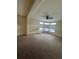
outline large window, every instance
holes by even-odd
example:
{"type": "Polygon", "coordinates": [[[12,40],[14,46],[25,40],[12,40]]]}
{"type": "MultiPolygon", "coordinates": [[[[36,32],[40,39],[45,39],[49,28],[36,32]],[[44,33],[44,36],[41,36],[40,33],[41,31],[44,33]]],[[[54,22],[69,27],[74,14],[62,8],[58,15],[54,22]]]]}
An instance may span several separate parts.
{"type": "Polygon", "coordinates": [[[44,32],[55,32],[55,28],[56,24],[55,22],[40,22],[40,24],[39,31],[44,32]]]}

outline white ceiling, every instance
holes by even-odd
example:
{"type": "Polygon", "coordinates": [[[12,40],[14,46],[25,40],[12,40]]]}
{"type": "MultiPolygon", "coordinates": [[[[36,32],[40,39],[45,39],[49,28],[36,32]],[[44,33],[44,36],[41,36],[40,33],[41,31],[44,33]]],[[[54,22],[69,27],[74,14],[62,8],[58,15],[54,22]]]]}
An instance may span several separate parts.
{"type": "Polygon", "coordinates": [[[35,0],[40,2],[38,3],[39,2],[34,3],[37,5],[34,5],[28,16],[29,17],[37,18],[37,19],[43,16],[45,16],[45,13],[47,13],[51,16],[53,16],[55,20],[62,20],[62,0],[35,0]]]}

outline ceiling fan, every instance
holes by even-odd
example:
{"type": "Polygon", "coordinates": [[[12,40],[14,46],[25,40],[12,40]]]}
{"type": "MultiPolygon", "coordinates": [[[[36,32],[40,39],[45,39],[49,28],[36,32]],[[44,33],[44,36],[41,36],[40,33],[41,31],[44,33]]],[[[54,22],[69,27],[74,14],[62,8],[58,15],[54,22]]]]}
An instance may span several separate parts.
{"type": "Polygon", "coordinates": [[[42,16],[45,17],[47,19],[53,19],[53,17],[49,15],[47,14],[49,13],[45,13],[46,16],[42,16]]]}
{"type": "Polygon", "coordinates": [[[42,16],[45,17],[47,19],[54,19],[52,18],[54,17],[50,16],[46,15],[48,16],[42,16]]]}

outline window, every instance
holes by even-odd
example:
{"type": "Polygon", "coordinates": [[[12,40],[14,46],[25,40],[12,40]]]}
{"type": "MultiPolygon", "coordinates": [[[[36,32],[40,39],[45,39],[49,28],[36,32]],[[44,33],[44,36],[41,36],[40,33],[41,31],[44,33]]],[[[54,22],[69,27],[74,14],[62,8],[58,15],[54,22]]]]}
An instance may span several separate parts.
{"type": "Polygon", "coordinates": [[[40,24],[39,31],[44,32],[55,32],[55,29],[56,23],[54,22],[55,23],[51,22],[40,22],[40,24]]]}

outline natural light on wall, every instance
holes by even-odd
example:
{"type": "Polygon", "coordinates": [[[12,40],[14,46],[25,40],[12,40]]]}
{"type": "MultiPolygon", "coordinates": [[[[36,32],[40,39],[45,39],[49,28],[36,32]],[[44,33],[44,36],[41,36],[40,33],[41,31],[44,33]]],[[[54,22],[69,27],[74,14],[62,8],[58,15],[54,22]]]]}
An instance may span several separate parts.
{"type": "Polygon", "coordinates": [[[42,32],[55,32],[56,23],[54,22],[48,22],[40,21],[39,31],[42,32]]]}

